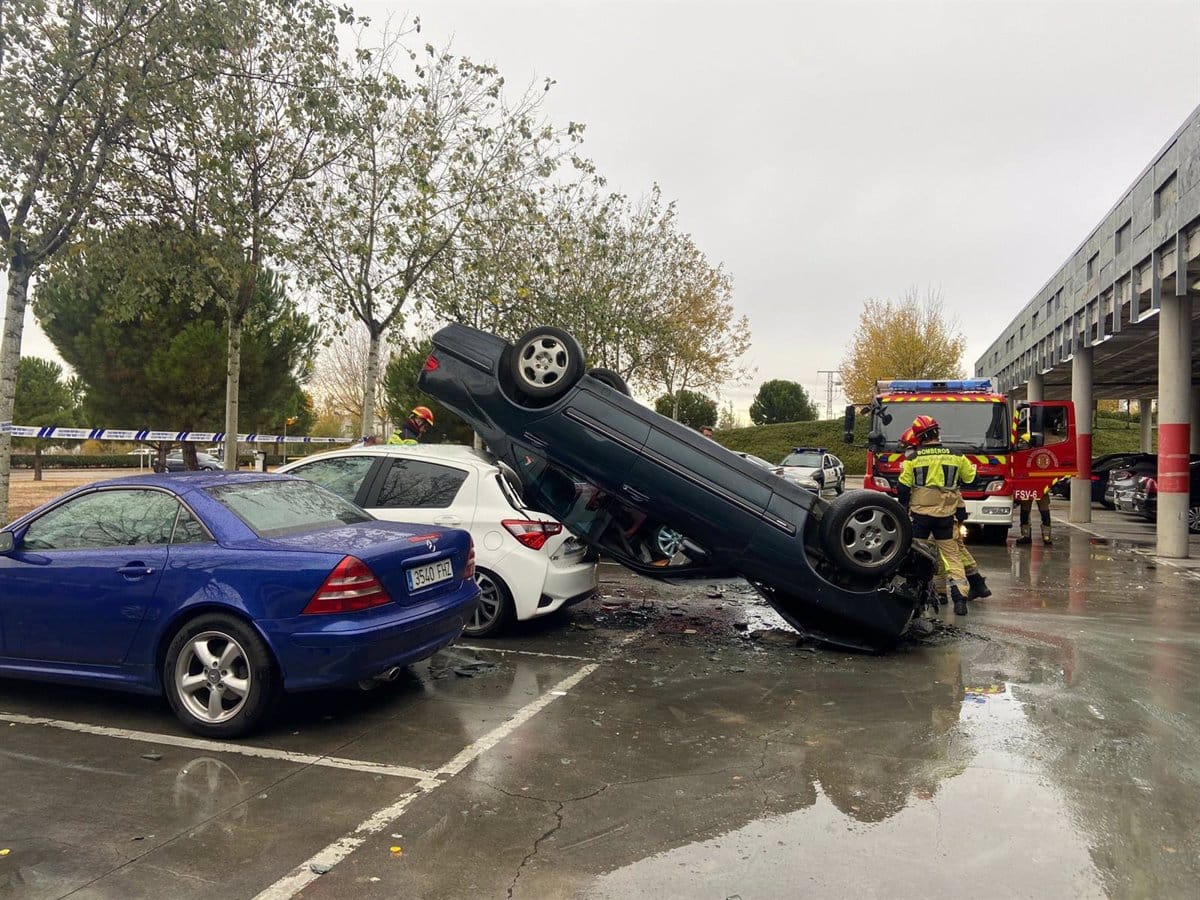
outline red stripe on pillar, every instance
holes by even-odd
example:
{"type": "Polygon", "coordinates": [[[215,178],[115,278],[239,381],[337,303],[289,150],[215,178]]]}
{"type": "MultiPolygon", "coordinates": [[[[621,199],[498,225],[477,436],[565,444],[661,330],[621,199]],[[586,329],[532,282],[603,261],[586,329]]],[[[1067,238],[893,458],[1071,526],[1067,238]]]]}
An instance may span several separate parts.
{"type": "Polygon", "coordinates": [[[1077,459],[1076,463],[1077,471],[1076,477],[1090,480],[1091,476],[1092,445],[1093,437],[1091,433],[1077,433],[1076,437],[1077,443],[1077,459]]]}
{"type": "Polygon", "coordinates": [[[1159,493],[1180,493],[1187,494],[1189,490],[1189,467],[1190,425],[1181,423],[1159,423],[1158,465],[1157,484],[1159,493]]]}

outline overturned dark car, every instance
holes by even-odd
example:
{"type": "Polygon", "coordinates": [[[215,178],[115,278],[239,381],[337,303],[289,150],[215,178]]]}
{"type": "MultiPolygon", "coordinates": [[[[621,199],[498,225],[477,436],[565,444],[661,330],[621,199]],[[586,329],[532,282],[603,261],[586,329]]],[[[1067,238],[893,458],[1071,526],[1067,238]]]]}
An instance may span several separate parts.
{"type": "Polygon", "coordinates": [[[816,639],[850,648],[879,652],[895,644],[929,596],[934,560],[912,542],[909,518],[894,499],[875,491],[849,491],[830,503],[631,399],[621,377],[607,369],[586,370],[580,345],[566,332],[549,326],[533,329],[513,344],[495,335],[459,324],[440,329],[418,380],[419,388],[465,418],[491,450],[520,474],[527,504],[559,519],[580,538],[639,574],[669,581],[743,576],[792,626],[816,639]]]}

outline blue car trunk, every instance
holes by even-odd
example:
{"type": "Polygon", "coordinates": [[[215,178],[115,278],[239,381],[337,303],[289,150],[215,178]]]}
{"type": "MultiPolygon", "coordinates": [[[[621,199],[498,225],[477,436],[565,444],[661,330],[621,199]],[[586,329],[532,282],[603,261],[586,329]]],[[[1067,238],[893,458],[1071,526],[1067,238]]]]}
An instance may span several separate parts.
{"type": "Polygon", "coordinates": [[[380,522],[366,522],[357,524],[264,539],[263,543],[286,549],[354,556],[367,565],[382,584],[393,602],[403,605],[420,603],[459,588],[471,546],[470,534],[457,530],[414,531],[406,525],[380,522]]]}

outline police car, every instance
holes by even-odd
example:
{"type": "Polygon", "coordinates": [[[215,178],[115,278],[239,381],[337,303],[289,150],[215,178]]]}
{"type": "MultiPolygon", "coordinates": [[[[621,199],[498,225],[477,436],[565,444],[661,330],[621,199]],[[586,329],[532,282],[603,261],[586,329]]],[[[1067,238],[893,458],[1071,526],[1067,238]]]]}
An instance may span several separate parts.
{"type": "Polygon", "coordinates": [[[845,473],[844,466],[840,459],[828,452],[826,448],[814,447],[793,447],[792,451],[780,463],[779,475],[807,489],[818,493],[832,489],[838,496],[845,491],[845,473]]]}

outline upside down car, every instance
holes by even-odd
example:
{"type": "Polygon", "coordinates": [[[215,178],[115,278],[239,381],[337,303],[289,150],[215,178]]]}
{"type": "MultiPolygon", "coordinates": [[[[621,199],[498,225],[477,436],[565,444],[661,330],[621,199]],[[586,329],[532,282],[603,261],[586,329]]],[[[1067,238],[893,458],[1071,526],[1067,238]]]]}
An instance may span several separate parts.
{"type": "Polygon", "coordinates": [[[876,652],[894,645],[928,597],[934,562],[921,548],[912,546],[909,518],[895,500],[878,492],[850,491],[830,502],[759,467],[691,429],[659,415],[633,400],[619,374],[606,369],[587,369],[579,343],[567,332],[548,326],[532,329],[513,344],[491,333],[454,323],[437,332],[417,386],[465,419],[494,453],[520,475],[527,505],[557,518],[581,539],[640,575],[671,581],[743,576],[794,628],[824,643],[876,652]]]}

